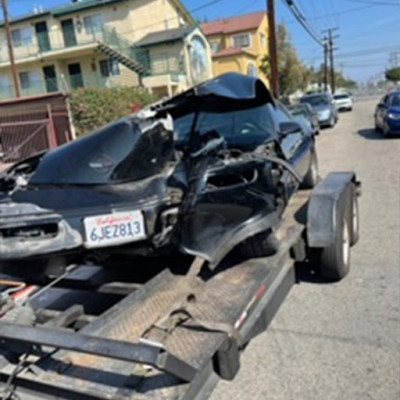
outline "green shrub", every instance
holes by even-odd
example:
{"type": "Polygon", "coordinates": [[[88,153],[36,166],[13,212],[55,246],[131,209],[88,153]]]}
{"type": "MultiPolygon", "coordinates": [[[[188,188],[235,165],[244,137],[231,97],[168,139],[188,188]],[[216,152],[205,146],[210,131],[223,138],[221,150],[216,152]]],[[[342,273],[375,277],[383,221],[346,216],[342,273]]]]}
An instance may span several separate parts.
{"type": "Polygon", "coordinates": [[[143,107],[153,102],[157,99],[144,88],[120,87],[114,88],[91,88],[79,89],[71,92],[70,97],[70,103],[72,116],[77,136],[84,135],[115,120],[119,119],[132,113],[132,108],[135,103],[143,107]]]}

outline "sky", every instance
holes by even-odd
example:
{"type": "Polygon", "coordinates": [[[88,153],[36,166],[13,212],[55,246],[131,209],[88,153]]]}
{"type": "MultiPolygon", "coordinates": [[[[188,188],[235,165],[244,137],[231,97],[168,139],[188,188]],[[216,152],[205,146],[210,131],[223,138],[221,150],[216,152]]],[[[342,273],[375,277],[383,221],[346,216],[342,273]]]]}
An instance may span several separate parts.
{"type": "MultiPolygon", "coordinates": [[[[386,68],[393,65],[394,59],[392,53],[397,51],[397,60],[400,67],[400,0],[293,0],[313,30],[319,37],[323,37],[323,31],[329,28],[339,28],[334,33],[340,36],[334,41],[337,47],[335,54],[335,65],[347,78],[362,82],[381,79],[386,68]]],[[[267,0],[181,0],[196,20],[212,20],[265,10],[267,0]]],[[[318,68],[323,60],[323,49],[305,30],[295,19],[283,0],[276,0],[276,18],[278,23],[285,23],[292,36],[292,40],[300,57],[306,65],[318,68]]],[[[32,12],[35,6],[41,5],[44,9],[70,3],[72,0],[8,0],[11,17],[32,12]]]]}

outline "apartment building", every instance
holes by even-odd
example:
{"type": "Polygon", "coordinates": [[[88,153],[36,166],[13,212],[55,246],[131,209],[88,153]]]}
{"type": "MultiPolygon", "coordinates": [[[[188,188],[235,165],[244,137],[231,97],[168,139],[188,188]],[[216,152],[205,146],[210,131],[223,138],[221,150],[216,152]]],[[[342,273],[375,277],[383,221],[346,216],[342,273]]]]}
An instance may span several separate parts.
{"type": "Polygon", "coordinates": [[[202,24],[201,27],[211,44],[214,75],[219,75],[228,72],[236,72],[259,77],[268,85],[268,79],[260,72],[260,66],[262,58],[268,54],[268,26],[267,15],[263,12],[259,12],[202,24]]]}
{"type": "MultiPolygon", "coordinates": [[[[198,82],[212,77],[211,51],[209,43],[188,12],[179,0],[75,0],[67,5],[17,18],[11,21],[11,30],[15,61],[22,95],[28,96],[87,87],[110,87],[120,85],[134,86],[143,85],[162,95],[170,95],[183,90],[198,82]],[[192,65],[200,65],[196,75],[192,70],[192,65]]],[[[0,22],[0,99],[6,99],[15,97],[12,75],[4,28],[4,24],[0,22]]]]}

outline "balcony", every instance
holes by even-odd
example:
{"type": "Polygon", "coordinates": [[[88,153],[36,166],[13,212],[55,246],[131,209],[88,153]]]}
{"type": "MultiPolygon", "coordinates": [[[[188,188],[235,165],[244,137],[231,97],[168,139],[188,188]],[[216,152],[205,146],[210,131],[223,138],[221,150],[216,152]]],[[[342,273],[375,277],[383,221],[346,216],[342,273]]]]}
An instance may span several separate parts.
{"type": "MultiPolygon", "coordinates": [[[[77,89],[86,87],[107,88],[118,86],[116,77],[104,77],[99,73],[94,73],[78,74],[67,77],[63,75],[52,79],[42,79],[33,81],[21,88],[21,97],[28,97],[42,95],[47,93],[60,92],[67,92],[73,89],[77,89]]],[[[15,98],[15,94],[13,84],[6,87],[1,87],[0,94],[0,100],[9,100],[15,98]]]]}
{"type": "MultiPolygon", "coordinates": [[[[148,67],[148,55],[146,50],[135,48],[133,44],[119,36],[117,33],[106,28],[97,29],[89,32],[82,28],[79,32],[73,27],[46,32],[36,33],[32,32],[32,36],[16,42],[14,40],[14,57],[17,64],[24,62],[36,61],[45,58],[73,55],[84,50],[97,50],[106,55],[111,56],[129,68],[140,74],[146,74],[148,67]]],[[[7,46],[0,47],[0,67],[7,67],[10,63],[7,46]]]]}

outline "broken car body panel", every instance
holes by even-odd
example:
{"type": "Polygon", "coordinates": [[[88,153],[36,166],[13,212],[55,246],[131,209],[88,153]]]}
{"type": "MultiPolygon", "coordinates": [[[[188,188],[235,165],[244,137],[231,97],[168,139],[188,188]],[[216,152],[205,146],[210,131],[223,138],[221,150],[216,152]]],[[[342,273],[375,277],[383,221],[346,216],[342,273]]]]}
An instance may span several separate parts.
{"type": "Polygon", "coordinates": [[[95,247],[106,252],[129,249],[145,254],[172,243],[185,253],[202,257],[215,266],[239,243],[256,234],[277,226],[285,205],[307,170],[314,139],[300,130],[285,136],[280,135],[278,107],[261,80],[236,74],[228,74],[212,80],[130,117],[112,124],[93,134],[49,152],[24,170],[24,164],[12,168],[4,178],[1,186],[7,188],[0,197],[0,259],[43,256],[70,251],[84,253],[95,247]],[[41,211],[29,217],[22,205],[30,204],[54,214],[59,220],[59,228],[48,231],[48,238],[40,228],[44,216],[41,211]],[[130,221],[121,225],[121,231],[133,235],[121,241],[121,245],[107,245],[120,228],[106,219],[106,226],[91,228],[106,215],[121,217],[115,221],[130,221]],[[22,224],[40,226],[29,233],[29,228],[17,229],[22,224]],[[30,250],[18,254],[21,242],[30,250]],[[10,211],[5,217],[2,209],[15,209],[14,217],[10,211]],[[99,237],[104,239],[104,246],[94,241],[99,237]],[[141,232],[135,240],[133,228],[141,232]],[[143,217],[131,220],[137,213],[143,217]],[[12,219],[16,225],[10,226],[12,219]]]}

